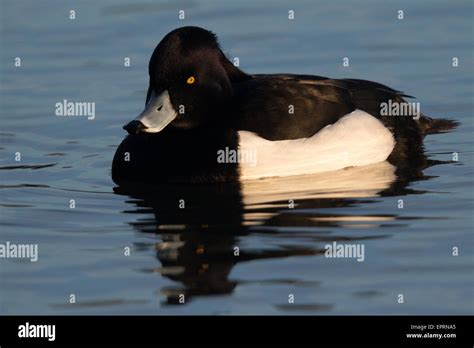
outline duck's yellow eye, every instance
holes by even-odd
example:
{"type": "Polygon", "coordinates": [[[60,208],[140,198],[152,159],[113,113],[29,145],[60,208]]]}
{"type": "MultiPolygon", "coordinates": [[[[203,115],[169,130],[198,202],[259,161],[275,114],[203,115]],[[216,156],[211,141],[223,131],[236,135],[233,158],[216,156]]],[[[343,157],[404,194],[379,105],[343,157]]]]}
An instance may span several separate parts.
{"type": "Polygon", "coordinates": [[[195,78],[194,76],[190,76],[187,80],[186,83],[190,85],[195,83],[195,78]]]}

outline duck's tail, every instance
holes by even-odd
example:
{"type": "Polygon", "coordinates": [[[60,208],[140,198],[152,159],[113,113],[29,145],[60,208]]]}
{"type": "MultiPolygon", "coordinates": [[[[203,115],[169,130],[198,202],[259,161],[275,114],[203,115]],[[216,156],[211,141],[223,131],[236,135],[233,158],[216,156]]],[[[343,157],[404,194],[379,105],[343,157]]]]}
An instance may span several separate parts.
{"type": "Polygon", "coordinates": [[[421,115],[418,121],[423,134],[434,134],[447,132],[452,130],[456,128],[459,124],[459,122],[451,119],[434,119],[425,115],[421,115]]]}

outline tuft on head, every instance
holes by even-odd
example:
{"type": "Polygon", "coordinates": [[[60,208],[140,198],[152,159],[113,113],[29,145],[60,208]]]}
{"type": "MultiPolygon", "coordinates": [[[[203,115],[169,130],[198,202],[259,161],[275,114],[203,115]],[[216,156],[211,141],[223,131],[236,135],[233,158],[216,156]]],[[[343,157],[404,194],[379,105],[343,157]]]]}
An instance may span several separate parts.
{"type": "Polygon", "coordinates": [[[202,59],[202,57],[197,58],[196,55],[203,51],[208,52],[203,54],[207,59],[214,56],[226,72],[230,81],[236,82],[252,78],[233,65],[225,56],[221,49],[216,35],[210,31],[199,27],[191,26],[186,26],[174,30],[167,34],[156,47],[151,57],[149,64],[149,72],[150,78],[159,80],[163,83],[168,83],[169,76],[175,74],[177,69],[181,66],[192,64],[194,60],[202,59]]]}
{"type": "Polygon", "coordinates": [[[189,26],[185,26],[174,30],[167,34],[156,47],[149,62],[149,72],[150,76],[154,76],[157,66],[161,66],[161,68],[166,70],[167,66],[180,61],[181,57],[185,57],[189,55],[189,53],[195,50],[205,48],[216,49],[220,49],[218,44],[216,35],[212,32],[199,27],[189,26]]]}

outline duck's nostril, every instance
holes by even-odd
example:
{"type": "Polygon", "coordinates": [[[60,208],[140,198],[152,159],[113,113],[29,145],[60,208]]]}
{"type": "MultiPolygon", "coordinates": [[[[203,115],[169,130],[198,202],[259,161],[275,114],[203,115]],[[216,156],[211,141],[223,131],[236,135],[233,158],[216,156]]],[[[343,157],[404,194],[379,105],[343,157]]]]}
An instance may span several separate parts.
{"type": "Polygon", "coordinates": [[[141,122],[137,120],[134,120],[123,126],[123,129],[127,131],[130,135],[136,134],[146,129],[147,127],[141,122]]]}
{"type": "Polygon", "coordinates": [[[163,105],[162,105],[158,107],[157,110],[157,111],[161,111],[163,107],[163,105]]]}

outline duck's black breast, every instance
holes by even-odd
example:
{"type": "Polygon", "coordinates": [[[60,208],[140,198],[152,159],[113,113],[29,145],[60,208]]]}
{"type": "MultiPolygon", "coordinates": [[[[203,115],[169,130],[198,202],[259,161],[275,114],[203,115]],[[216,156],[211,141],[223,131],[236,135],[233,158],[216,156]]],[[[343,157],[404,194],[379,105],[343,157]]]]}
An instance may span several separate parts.
{"type": "Polygon", "coordinates": [[[180,130],[169,127],[160,132],[153,134],[143,133],[127,136],[118,147],[113,160],[112,169],[112,179],[118,184],[125,184],[134,182],[153,183],[159,184],[176,182],[185,183],[203,183],[233,181],[238,179],[238,167],[236,163],[218,163],[217,158],[217,151],[226,148],[235,150],[238,146],[238,136],[236,130],[206,127],[189,130],[180,130]]]}

